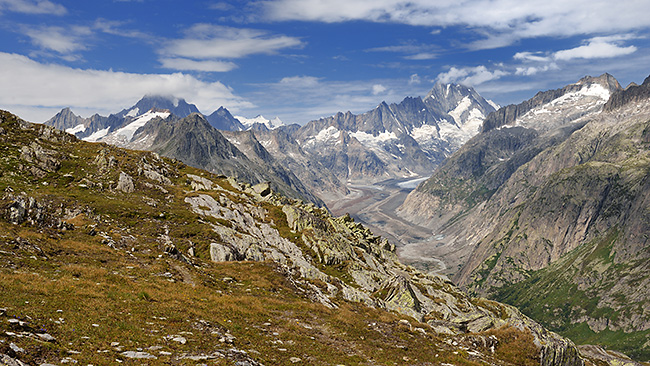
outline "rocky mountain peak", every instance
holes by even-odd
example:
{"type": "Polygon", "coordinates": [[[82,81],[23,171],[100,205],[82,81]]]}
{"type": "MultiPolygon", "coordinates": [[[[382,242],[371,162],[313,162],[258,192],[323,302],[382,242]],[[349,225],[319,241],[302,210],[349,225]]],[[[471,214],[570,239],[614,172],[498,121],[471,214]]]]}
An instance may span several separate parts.
{"type": "Polygon", "coordinates": [[[133,107],[124,110],[116,115],[124,117],[124,116],[135,117],[153,108],[164,109],[168,110],[172,113],[180,117],[185,117],[192,113],[199,113],[198,109],[195,105],[187,103],[184,99],[171,96],[156,95],[150,94],[151,95],[146,95],[136,103],[133,107]]]}
{"type": "Polygon", "coordinates": [[[208,121],[211,125],[217,129],[221,130],[232,131],[237,131],[244,130],[245,128],[238,119],[237,119],[225,108],[222,106],[206,117],[208,121]]]}
{"type": "Polygon", "coordinates": [[[612,94],[610,98],[604,107],[604,111],[611,111],[632,102],[636,102],[650,98],[650,76],[643,81],[642,85],[634,85],[630,84],[625,90],[620,89],[616,92],[612,94]]]}
{"type": "Polygon", "coordinates": [[[555,129],[573,122],[578,119],[594,113],[600,112],[612,93],[622,89],[617,80],[609,74],[604,74],[598,77],[585,76],[577,82],[558,89],[539,92],[532,98],[516,105],[510,105],[503,107],[487,116],[483,123],[482,133],[505,126],[522,126],[539,130],[548,130],[555,129]],[[552,116],[551,120],[547,119],[548,114],[552,116]]]}
{"type": "Polygon", "coordinates": [[[84,119],[82,117],[75,115],[69,107],[65,107],[59,112],[43,124],[49,125],[61,130],[66,130],[77,126],[83,123],[84,119]]]}

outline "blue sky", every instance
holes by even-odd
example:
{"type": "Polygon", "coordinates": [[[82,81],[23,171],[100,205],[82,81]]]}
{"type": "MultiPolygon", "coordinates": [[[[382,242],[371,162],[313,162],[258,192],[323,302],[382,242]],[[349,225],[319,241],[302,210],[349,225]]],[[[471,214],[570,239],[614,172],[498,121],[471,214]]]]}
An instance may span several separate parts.
{"type": "Polygon", "coordinates": [[[472,86],[485,97],[503,105],[530,98],[538,91],[562,87],[587,75],[596,76],[609,71],[624,87],[631,82],[641,83],[650,73],[650,0],[408,0],[265,0],[253,1],[223,0],[178,1],[168,0],[0,0],[0,106],[32,121],[44,121],[66,106],[85,117],[95,113],[106,115],[130,106],[146,94],[163,94],[184,98],[208,115],[222,105],[235,114],[251,117],[261,113],[269,118],[278,116],[286,123],[302,123],[340,111],[365,112],[383,101],[398,102],[407,96],[425,96],[435,82],[453,82],[472,86]]]}

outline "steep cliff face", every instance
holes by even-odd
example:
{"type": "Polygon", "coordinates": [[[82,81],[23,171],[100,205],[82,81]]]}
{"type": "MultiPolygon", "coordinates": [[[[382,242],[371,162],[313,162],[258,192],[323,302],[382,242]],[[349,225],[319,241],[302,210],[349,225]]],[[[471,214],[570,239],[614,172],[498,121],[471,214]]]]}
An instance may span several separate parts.
{"type": "Polygon", "coordinates": [[[488,148],[478,142],[511,128],[494,129],[482,134],[454,157],[459,167],[447,166],[437,172],[432,180],[420,186],[403,210],[405,214],[413,214],[420,207],[429,212],[428,220],[433,221],[438,217],[437,228],[449,245],[440,246],[449,252],[462,256],[454,280],[474,293],[492,296],[523,307],[527,314],[535,316],[553,329],[574,337],[581,342],[597,340],[642,359],[649,359],[649,345],[645,340],[650,326],[650,315],[647,311],[649,276],[644,275],[650,253],[646,235],[650,230],[650,217],[646,209],[649,195],[648,175],[650,165],[647,134],[650,129],[650,105],[645,84],[613,92],[603,112],[582,117],[560,129],[544,131],[507,155],[509,145],[488,148]],[[487,168],[482,168],[476,157],[490,156],[486,151],[502,155],[492,159],[483,159],[487,168]],[[445,217],[446,209],[457,216],[445,217]]]}
{"type": "Polygon", "coordinates": [[[53,363],[105,363],[132,359],[149,362],[182,363],[200,360],[235,363],[284,365],[304,361],[314,365],[355,361],[360,364],[387,363],[398,355],[406,362],[571,365],[583,365],[572,342],[546,330],[510,306],[467,296],[443,276],[424,274],[398,263],[393,246],[348,217],[332,218],[326,210],[278,195],[266,184],[250,185],[202,171],[152,153],[124,150],[103,144],[89,144],[46,126],[28,124],[3,111],[0,115],[1,190],[0,211],[0,276],[4,295],[0,301],[0,337],[2,362],[53,363]]]}

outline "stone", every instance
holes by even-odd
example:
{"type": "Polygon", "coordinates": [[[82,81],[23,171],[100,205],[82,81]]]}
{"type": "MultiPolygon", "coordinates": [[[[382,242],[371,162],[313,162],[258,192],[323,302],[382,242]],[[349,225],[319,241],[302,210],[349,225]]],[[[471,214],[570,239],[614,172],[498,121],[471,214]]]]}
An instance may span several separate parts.
{"type": "Polygon", "coordinates": [[[146,352],[136,351],[126,351],[121,353],[124,357],[136,359],[157,359],[157,357],[146,352]]]}
{"type": "Polygon", "coordinates": [[[265,197],[271,194],[271,189],[270,185],[267,181],[266,183],[261,183],[253,186],[252,189],[255,193],[260,195],[261,197],[265,197]]]}
{"type": "Polygon", "coordinates": [[[116,188],[116,189],[125,193],[131,193],[135,191],[134,183],[132,178],[127,174],[123,172],[120,172],[120,174],[116,188]]]}
{"type": "Polygon", "coordinates": [[[0,364],[4,366],[28,366],[28,365],[24,363],[5,354],[0,354],[0,364]]]}
{"type": "Polygon", "coordinates": [[[44,334],[37,334],[37,335],[40,339],[45,341],[48,342],[52,342],[56,341],[56,338],[51,335],[47,333],[42,333],[44,334]]]}
{"type": "Polygon", "coordinates": [[[215,262],[219,262],[232,261],[236,260],[236,256],[234,251],[229,247],[225,245],[216,243],[210,243],[210,252],[211,260],[215,262]]]}

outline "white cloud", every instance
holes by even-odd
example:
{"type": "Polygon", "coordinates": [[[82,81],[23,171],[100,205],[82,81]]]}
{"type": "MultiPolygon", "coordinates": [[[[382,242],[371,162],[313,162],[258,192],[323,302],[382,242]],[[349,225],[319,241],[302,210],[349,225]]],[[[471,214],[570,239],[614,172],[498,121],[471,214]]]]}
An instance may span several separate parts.
{"type": "Polygon", "coordinates": [[[584,45],[571,49],[557,51],[554,55],[555,59],[565,61],[575,59],[579,59],[609,58],[628,55],[637,51],[637,47],[633,46],[621,47],[620,42],[631,38],[627,35],[622,35],[620,36],[598,37],[590,39],[584,45]]]}
{"type": "Polygon", "coordinates": [[[372,86],[372,94],[375,95],[381,94],[385,92],[387,89],[386,87],[380,84],[376,84],[372,86]]]}
{"type": "Polygon", "coordinates": [[[296,20],[303,21],[340,22],[360,20],[375,22],[397,23],[421,26],[436,27],[460,26],[470,28],[483,38],[471,44],[472,48],[493,48],[508,45],[520,39],[547,36],[569,36],[623,32],[650,28],[650,2],[634,0],[618,0],[614,2],[607,0],[533,0],[527,1],[503,0],[466,0],[462,1],[446,0],[433,1],[429,0],[265,0],[258,3],[263,14],[271,20],[280,21],[296,20]]]}
{"type": "Polygon", "coordinates": [[[219,2],[211,4],[208,7],[213,10],[226,11],[232,10],[233,8],[233,6],[232,5],[225,2],[219,2]]]}
{"type": "Polygon", "coordinates": [[[113,21],[100,18],[95,21],[93,25],[93,29],[96,29],[104,33],[124,37],[130,38],[151,39],[152,36],[140,31],[129,29],[122,29],[126,23],[121,21],[113,21]]]}
{"type": "Polygon", "coordinates": [[[235,112],[242,108],[252,108],[251,103],[234,94],[230,88],[219,82],[206,82],[181,73],[167,74],[139,74],[89,69],[77,69],[54,64],[42,64],[19,54],[0,53],[0,80],[12,88],[0,88],[0,106],[19,113],[21,117],[34,121],[44,121],[53,115],[52,111],[68,106],[76,110],[90,111],[107,114],[131,105],[145,94],[163,94],[181,97],[196,104],[200,110],[209,113],[222,105],[235,112]]]}
{"type": "Polygon", "coordinates": [[[204,61],[198,61],[182,58],[162,58],[160,61],[163,68],[178,70],[184,70],[206,72],[226,72],[237,68],[237,65],[232,62],[224,61],[214,61],[210,60],[204,61]]]}
{"type": "Polygon", "coordinates": [[[197,24],[186,31],[187,38],[172,40],[161,52],[172,56],[199,59],[234,59],[256,54],[271,54],[283,49],[299,47],[304,44],[300,39],[283,35],[270,35],[267,31],[252,29],[244,29],[204,24],[197,24]]]}
{"type": "Polygon", "coordinates": [[[65,15],[67,11],[65,7],[47,0],[0,0],[0,13],[3,11],[8,11],[20,13],[33,14],[65,15]]]}
{"type": "Polygon", "coordinates": [[[421,83],[421,79],[419,75],[417,74],[412,74],[409,79],[409,84],[412,85],[416,85],[421,83]]]}
{"type": "Polygon", "coordinates": [[[541,72],[545,72],[551,70],[560,70],[557,64],[552,62],[548,64],[540,66],[538,66],[516,67],[515,75],[530,76],[537,74],[541,72]]]}
{"type": "Polygon", "coordinates": [[[289,86],[293,88],[312,88],[318,86],[321,79],[316,77],[310,76],[295,76],[291,77],[285,77],[280,80],[278,84],[285,86],[289,86]]]}
{"type": "Polygon", "coordinates": [[[547,62],[551,60],[551,58],[542,54],[541,52],[518,52],[512,57],[517,60],[528,61],[543,62],[547,62]]]}
{"type": "Polygon", "coordinates": [[[24,34],[30,37],[32,44],[44,50],[54,51],[61,55],[71,55],[78,51],[87,49],[84,39],[93,34],[91,28],[79,26],[66,28],[57,26],[38,27],[30,26],[23,26],[22,29],[24,34]]]}
{"type": "Polygon", "coordinates": [[[476,67],[469,67],[461,68],[451,67],[448,72],[442,73],[437,76],[437,81],[444,83],[456,83],[468,86],[476,86],[486,82],[498,79],[509,74],[507,71],[501,70],[489,71],[486,66],[481,65],[476,67]]]}
{"type": "Polygon", "coordinates": [[[391,52],[408,54],[403,58],[411,60],[428,60],[437,58],[437,55],[434,51],[438,48],[436,45],[424,44],[419,44],[412,42],[408,42],[398,45],[388,46],[372,48],[365,51],[368,52],[391,52]]]}
{"type": "Polygon", "coordinates": [[[405,59],[412,60],[429,60],[436,59],[437,57],[437,55],[433,53],[428,53],[424,52],[426,53],[419,53],[414,55],[406,56],[405,59]]]}

